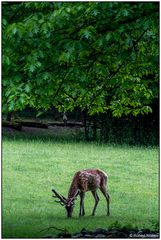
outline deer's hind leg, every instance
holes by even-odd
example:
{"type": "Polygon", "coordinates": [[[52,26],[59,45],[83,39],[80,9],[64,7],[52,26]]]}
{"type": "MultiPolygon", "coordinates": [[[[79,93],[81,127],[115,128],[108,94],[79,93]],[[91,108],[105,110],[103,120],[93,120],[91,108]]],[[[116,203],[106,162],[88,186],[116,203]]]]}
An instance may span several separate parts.
{"type": "Polygon", "coordinates": [[[110,197],[106,189],[106,187],[107,186],[104,185],[100,186],[100,189],[104,196],[105,196],[107,203],[107,215],[110,215],[109,204],[110,206],[110,197]]]}
{"type": "Polygon", "coordinates": [[[93,197],[94,195],[95,203],[92,214],[93,217],[95,214],[96,208],[98,204],[99,200],[99,199],[98,195],[96,191],[92,191],[93,197]]]}

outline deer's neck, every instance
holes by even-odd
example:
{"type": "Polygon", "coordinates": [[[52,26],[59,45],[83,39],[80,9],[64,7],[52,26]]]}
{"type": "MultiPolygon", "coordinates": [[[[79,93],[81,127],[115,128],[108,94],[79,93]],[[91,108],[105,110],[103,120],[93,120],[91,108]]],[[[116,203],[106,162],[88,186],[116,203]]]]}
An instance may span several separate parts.
{"type": "Polygon", "coordinates": [[[77,183],[76,182],[72,182],[72,183],[69,189],[68,195],[68,199],[73,198],[75,195],[78,189],[77,183]]]}

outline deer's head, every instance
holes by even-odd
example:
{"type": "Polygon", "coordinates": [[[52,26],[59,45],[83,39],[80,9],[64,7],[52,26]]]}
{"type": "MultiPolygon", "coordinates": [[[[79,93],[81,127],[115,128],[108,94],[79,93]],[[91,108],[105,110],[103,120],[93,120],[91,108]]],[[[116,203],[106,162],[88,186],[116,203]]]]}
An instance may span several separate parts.
{"type": "Polygon", "coordinates": [[[72,198],[66,198],[58,193],[53,189],[52,190],[53,194],[54,192],[54,196],[52,197],[57,198],[60,200],[55,200],[55,202],[59,203],[63,206],[64,206],[67,212],[67,217],[69,217],[67,218],[72,217],[73,210],[74,206],[74,202],[80,191],[78,190],[72,198]]]}

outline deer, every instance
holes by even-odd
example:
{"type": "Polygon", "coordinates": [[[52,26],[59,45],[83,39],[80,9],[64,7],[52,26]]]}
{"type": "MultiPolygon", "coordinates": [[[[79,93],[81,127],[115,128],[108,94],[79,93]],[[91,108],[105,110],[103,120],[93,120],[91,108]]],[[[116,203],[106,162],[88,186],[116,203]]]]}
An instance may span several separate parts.
{"type": "Polygon", "coordinates": [[[73,217],[72,216],[73,210],[75,203],[75,199],[76,201],[78,194],[80,197],[80,207],[79,216],[83,216],[85,215],[84,202],[85,194],[87,191],[91,191],[93,196],[95,200],[95,204],[92,212],[92,216],[95,216],[95,212],[99,201],[99,197],[97,193],[97,191],[99,188],[106,199],[107,203],[107,215],[110,215],[109,204],[110,206],[110,198],[109,194],[106,189],[107,179],[107,174],[99,169],[89,169],[85,170],[81,170],[75,173],[68,192],[68,196],[67,198],[60,194],[54,189],[51,191],[55,194],[51,197],[58,198],[54,201],[65,207],[67,214],[67,218],[73,217]]]}

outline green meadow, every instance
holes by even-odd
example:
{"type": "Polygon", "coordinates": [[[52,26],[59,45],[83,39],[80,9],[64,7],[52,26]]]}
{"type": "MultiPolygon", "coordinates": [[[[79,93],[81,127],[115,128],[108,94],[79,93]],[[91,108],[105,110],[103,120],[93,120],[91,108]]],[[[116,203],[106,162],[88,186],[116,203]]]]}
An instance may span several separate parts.
{"type": "Polygon", "coordinates": [[[79,231],[83,228],[90,230],[98,228],[107,228],[117,223],[121,226],[129,226],[154,229],[158,221],[159,209],[159,152],[157,147],[141,147],[133,146],[100,144],[92,142],[88,142],[61,140],[42,137],[10,137],[4,135],[2,143],[2,212],[3,238],[40,238],[49,233],[55,236],[60,232],[52,228],[47,231],[41,231],[44,229],[54,227],[62,229],[66,228],[70,232],[74,233],[79,231]],[[86,216],[79,218],[79,198],[77,199],[72,219],[67,219],[64,207],[53,201],[51,189],[54,188],[63,195],[66,196],[75,171],[90,168],[100,168],[108,174],[108,189],[111,199],[111,203],[110,208],[111,212],[111,216],[106,216],[106,202],[102,193],[98,191],[100,199],[96,212],[96,216],[92,217],[91,215],[94,204],[94,199],[90,192],[86,192],[85,204],[86,216]]]}

